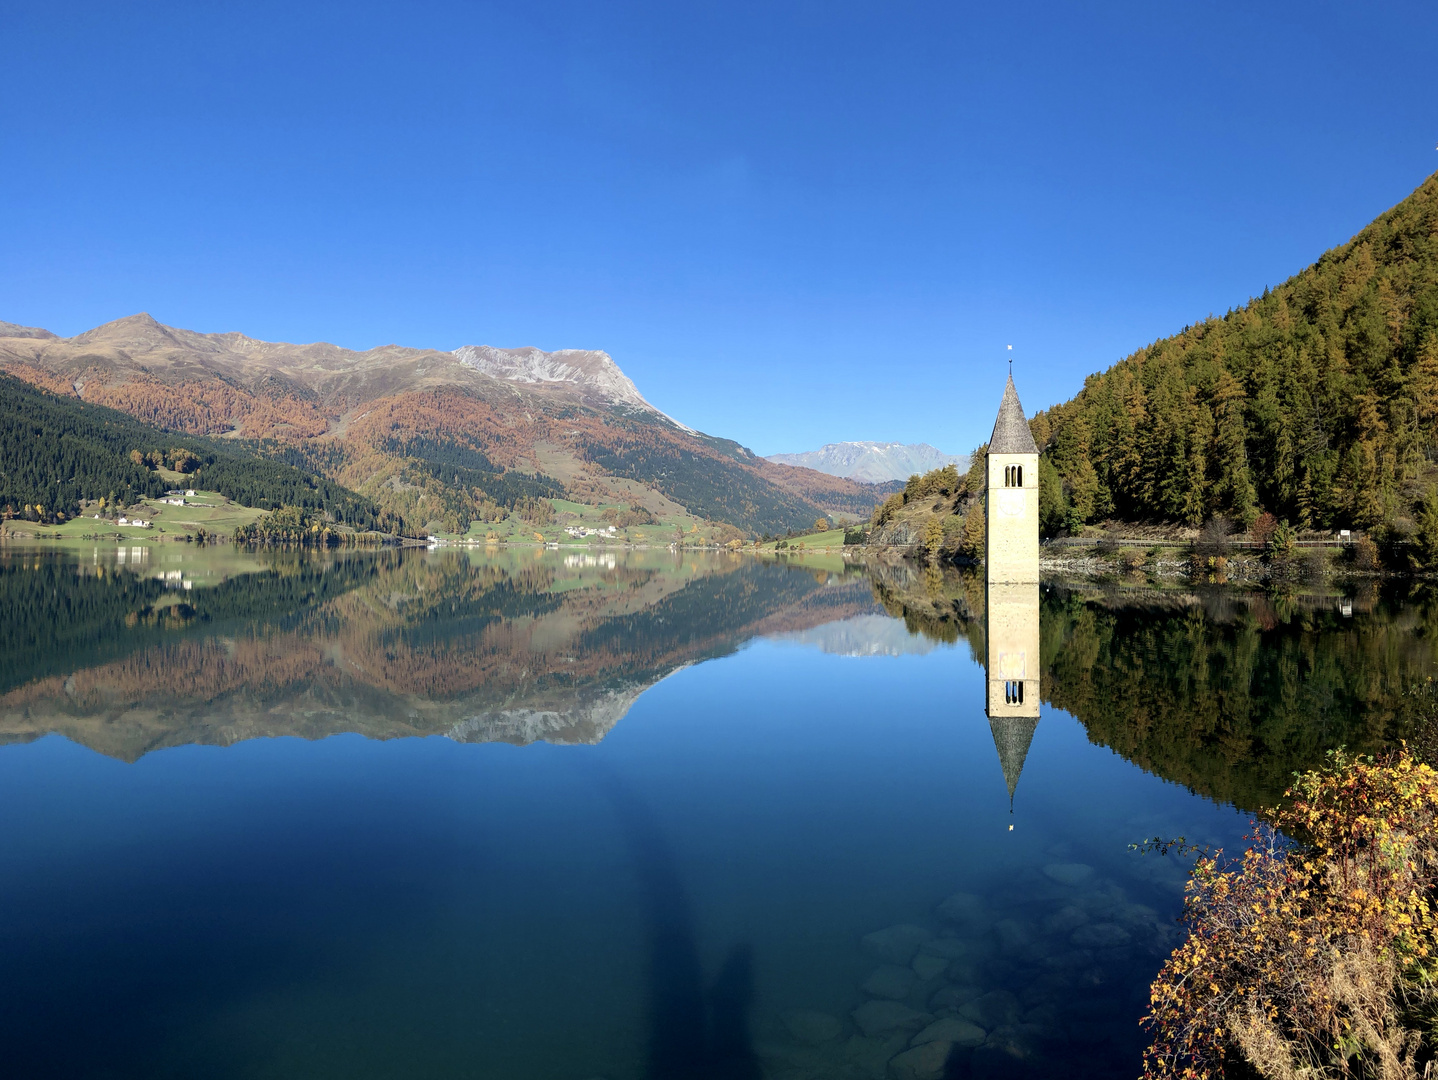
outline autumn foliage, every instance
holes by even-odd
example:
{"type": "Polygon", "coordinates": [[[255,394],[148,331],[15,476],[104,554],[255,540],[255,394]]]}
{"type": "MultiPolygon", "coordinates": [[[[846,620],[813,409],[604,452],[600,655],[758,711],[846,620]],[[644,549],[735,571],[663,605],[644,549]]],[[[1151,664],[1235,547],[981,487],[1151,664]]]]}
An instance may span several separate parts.
{"type": "Polygon", "coordinates": [[[1150,1015],[1144,1019],[1155,1039],[1145,1058],[1144,1077],[1202,1078],[1255,1072],[1273,1080],[1368,1077],[1396,1080],[1427,1076],[1434,1057],[1431,1030],[1438,1013],[1438,922],[1432,905],[1438,881],[1438,773],[1404,753],[1388,764],[1336,754],[1325,769],[1303,773],[1239,862],[1225,865],[1216,857],[1199,858],[1189,883],[1185,914],[1190,936],[1162,968],[1152,987],[1150,1015]]]}
{"type": "Polygon", "coordinates": [[[1221,318],[1213,316],[1141,349],[1103,373],[1090,376],[1075,399],[1037,414],[1030,425],[1056,482],[1046,505],[1046,527],[1077,527],[1110,518],[1200,523],[1219,513],[1247,528],[1265,510],[1299,528],[1360,528],[1404,541],[1412,537],[1438,445],[1438,179],[1435,174],[1408,198],[1302,272],[1221,318]]]}

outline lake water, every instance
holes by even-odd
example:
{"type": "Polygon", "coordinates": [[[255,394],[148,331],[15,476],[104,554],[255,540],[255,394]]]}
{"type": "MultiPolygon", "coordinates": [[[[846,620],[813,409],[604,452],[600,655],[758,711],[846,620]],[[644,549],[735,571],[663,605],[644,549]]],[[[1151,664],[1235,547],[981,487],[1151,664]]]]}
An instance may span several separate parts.
{"type": "Polygon", "coordinates": [[[144,545],[76,551],[0,549],[0,1019],[8,1075],[35,1077],[811,1078],[1137,1075],[1148,983],[1175,942],[1186,864],[1128,847],[1156,834],[1235,848],[1253,812],[1334,745],[1377,750],[1403,735],[1405,690],[1434,673],[1438,608],[1426,594],[1384,595],[1372,586],[1276,596],[1050,582],[1002,618],[980,583],[953,572],[656,552],[451,551],[308,556],[144,545]],[[985,664],[1025,698],[996,719],[985,664]]]}

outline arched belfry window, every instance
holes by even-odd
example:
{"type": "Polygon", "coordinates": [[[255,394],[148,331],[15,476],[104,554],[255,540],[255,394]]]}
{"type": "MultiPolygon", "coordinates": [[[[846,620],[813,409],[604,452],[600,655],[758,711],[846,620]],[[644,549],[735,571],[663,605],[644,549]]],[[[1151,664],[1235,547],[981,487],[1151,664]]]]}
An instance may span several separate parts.
{"type": "Polygon", "coordinates": [[[1004,487],[1023,487],[1022,465],[1009,465],[1005,466],[1004,487]]]}
{"type": "Polygon", "coordinates": [[[1009,680],[1005,682],[1005,704],[1010,705],[1018,705],[1023,703],[1023,682],[1018,680],[1009,680]]]}

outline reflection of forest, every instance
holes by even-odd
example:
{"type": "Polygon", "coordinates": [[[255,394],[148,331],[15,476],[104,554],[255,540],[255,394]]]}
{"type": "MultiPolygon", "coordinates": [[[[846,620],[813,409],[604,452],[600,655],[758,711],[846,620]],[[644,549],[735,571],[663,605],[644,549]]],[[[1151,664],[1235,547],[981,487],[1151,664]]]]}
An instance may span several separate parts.
{"type": "MultiPolygon", "coordinates": [[[[1144,768],[1221,801],[1252,809],[1277,802],[1295,770],[1313,766],[1333,747],[1376,753],[1414,735],[1410,691],[1438,669],[1438,605],[1428,591],[1380,596],[1373,588],[1354,597],[1252,594],[1220,588],[1196,592],[1076,588],[1050,583],[1041,592],[1042,698],[1080,719],[1093,742],[1107,746],[1144,768]]],[[[901,567],[874,567],[875,594],[891,615],[902,616],[914,631],[949,641],[967,640],[977,662],[985,656],[983,585],[974,576],[901,567]]]]}
{"type": "Polygon", "coordinates": [[[730,652],[756,634],[798,629],[875,609],[867,581],[723,556],[569,559],[530,553],[504,560],[450,551],[302,557],[177,598],[159,581],[47,555],[0,560],[0,593],[13,617],[0,644],[0,741],[25,740],[54,730],[113,756],[132,759],[155,747],[193,742],[224,744],[261,735],[319,736],[348,730],[376,737],[437,733],[475,740],[594,742],[612,727],[644,689],[685,664],[730,652]]]}

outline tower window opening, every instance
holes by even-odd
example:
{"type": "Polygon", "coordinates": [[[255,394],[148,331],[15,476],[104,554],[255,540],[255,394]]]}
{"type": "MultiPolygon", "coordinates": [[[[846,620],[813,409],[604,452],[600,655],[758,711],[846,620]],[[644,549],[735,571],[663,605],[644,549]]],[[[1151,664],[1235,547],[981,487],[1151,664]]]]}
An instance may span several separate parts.
{"type": "Polygon", "coordinates": [[[1023,682],[1020,680],[1010,680],[1005,682],[1005,704],[1010,705],[1021,705],[1023,702],[1023,682]]]}
{"type": "Polygon", "coordinates": [[[1004,487],[1023,487],[1022,465],[1005,465],[1004,487]]]}

